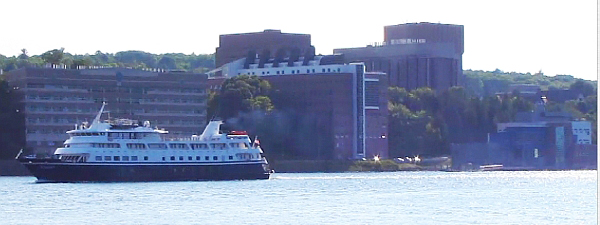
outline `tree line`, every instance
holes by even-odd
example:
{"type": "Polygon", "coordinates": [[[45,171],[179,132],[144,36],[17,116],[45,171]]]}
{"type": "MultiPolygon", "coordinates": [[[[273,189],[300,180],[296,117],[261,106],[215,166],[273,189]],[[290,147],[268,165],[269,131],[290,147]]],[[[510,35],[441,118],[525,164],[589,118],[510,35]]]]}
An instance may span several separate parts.
{"type": "Polygon", "coordinates": [[[508,90],[511,84],[531,84],[540,86],[542,90],[565,89],[569,89],[570,85],[578,81],[586,84],[587,90],[586,95],[596,93],[592,90],[597,89],[597,81],[592,81],[576,78],[570,75],[565,75],[547,76],[541,71],[533,74],[529,73],[505,72],[499,69],[492,71],[470,70],[464,70],[463,73],[465,76],[465,85],[467,93],[472,96],[488,96],[493,95],[498,92],[502,92],[508,90]]]}
{"type": "Polygon", "coordinates": [[[104,53],[98,50],[93,54],[73,54],[66,52],[64,48],[60,48],[47,51],[39,55],[29,55],[26,49],[22,49],[20,55],[8,57],[0,54],[0,68],[5,72],[16,69],[26,67],[38,67],[46,65],[63,65],[69,68],[77,68],[83,66],[130,67],[128,68],[144,69],[148,68],[151,69],[158,68],[168,70],[182,70],[192,72],[201,73],[206,72],[214,68],[215,62],[213,54],[192,54],[188,55],[179,53],[154,54],[141,51],[123,51],[115,53],[104,53]]]}

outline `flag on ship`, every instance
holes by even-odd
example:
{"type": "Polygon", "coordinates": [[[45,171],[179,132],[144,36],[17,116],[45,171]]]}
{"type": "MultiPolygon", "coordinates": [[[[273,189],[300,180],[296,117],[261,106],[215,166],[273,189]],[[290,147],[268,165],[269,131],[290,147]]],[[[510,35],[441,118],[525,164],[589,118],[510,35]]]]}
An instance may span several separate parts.
{"type": "Polygon", "coordinates": [[[260,142],[258,138],[256,137],[255,137],[253,145],[255,147],[260,146],[260,142]]]}

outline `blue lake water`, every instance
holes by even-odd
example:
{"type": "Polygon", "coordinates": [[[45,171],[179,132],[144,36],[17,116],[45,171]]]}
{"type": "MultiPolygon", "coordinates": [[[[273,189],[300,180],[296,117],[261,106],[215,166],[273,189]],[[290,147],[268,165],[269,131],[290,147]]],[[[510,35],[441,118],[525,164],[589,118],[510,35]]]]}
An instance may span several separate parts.
{"type": "Polygon", "coordinates": [[[521,171],[517,172],[406,172],[370,173],[275,173],[270,180],[248,181],[182,182],[37,184],[34,177],[0,177],[0,224],[7,224],[598,224],[597,171],[521,171]]]}

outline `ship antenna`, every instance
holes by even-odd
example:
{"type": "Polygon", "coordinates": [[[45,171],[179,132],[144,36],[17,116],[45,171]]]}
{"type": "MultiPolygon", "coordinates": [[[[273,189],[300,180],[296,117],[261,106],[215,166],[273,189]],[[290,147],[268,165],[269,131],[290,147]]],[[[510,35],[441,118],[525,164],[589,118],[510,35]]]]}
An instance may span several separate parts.
{"type": "Polygon", "coordinates": [[[101,115],[102,115],[105,105],[107,105],[106,101],[105,103],[104,101],[100,110],[94,119],[92,123],[93,124],[95,124],[99,123],[101,115]]]}

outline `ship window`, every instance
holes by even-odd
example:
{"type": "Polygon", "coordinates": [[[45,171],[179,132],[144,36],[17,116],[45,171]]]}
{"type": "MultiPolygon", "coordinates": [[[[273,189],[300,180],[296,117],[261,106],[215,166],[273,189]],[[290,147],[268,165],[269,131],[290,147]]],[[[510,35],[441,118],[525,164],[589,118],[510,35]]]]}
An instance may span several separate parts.
{"type": "Polygon", "coordinates": [[[208,145],[206,144],[191,144],[191,148],[195,150],[200,149],[208,149],[208,145]]]}
{"type": "Polygon", "coordinates": [[[172,156],[171,155],[170,160],[175,160],[175,158],[176,157],[172,156]]]}
{"type": "Polygon", "coordinates": [[[218,160],[218,156],[213,156],[213,160],[218,160]]]}
{"type": "Polygon", "coordinates": [[[187,145],[188,144],[180,143],[173,143],[169,144],[169,147],[172,149],[189,149],[187,145]]]}
{"type": "Polygon", "coordinates": [[[196,156],[196,160],[200,160],[200,156],[196,156]]]}
{"type": "Polygon", "coordinates": [[[166,160],[165,157],[162,157],[162,160],[165,161],[166,160]]]}
{"type": "Polygon", "coordinates": [[[100,156],[96,156],[95,159],[97,161],[102,161],[102,157],[100,156]]]}
{"type": "Polygon", "coordinates": [[[184,159],[183,156],[179,156],[179,160],[183,160],[184,159]]]}
{"type": "Polygon", "coordinates": [[[120,161],[120,157],[118,156],[114,156],[114,161],[120,161]]]}
{"type": "Polygon", "coordinates": [[[149,145],[148,143],[148,148],[153,149],[167,149],[167,145],[163,143],[150,143],[149,145]]]}
{"type": "Polygon", "coordinates": [[[144,156],[144,160],[147,161],[148,160],[148,156],[144,156]]]}
{"type": "Polygon", "coordinates": [[[105,161],[111,161],[111,157],[109,156],[105,156],[105,161]]]}
{"type": "Polygon", "coordinates": [[[146,148],[145,144],[141,143],[130,143],[126,144],[127,146],[127,148],[132,149],[146,149],[146,148]]]}
{"type": "Polygon", "coordinates": [[[194,158],[192,156],[188,156],[188,160],[192,160],[194,158]]]}
{"type": "Polygon", "coordinates": [[[129,156],[122,156],[122,161],[129,161],[129,156]]]}
{"type": "Polygon", "coordinates": [[[229,160],[233,160],[233,156],[229,156],[229,160]]]}
{"type": "Polygon", "coordinates": [[[209,156],[205,156],[205,160],[209,160],[209,156]]]}
{"type": "Polygon", "coordinates": [[[131,161],[138,161],[138,156],[132,156],[131,159],[131,161]]]}
{"type": "Polygon", "coordinates": [[[214,149],[226,149],[227,147],[228,146],[224,143],[215,143],[211,144],[211,147],[214,149]]]}

